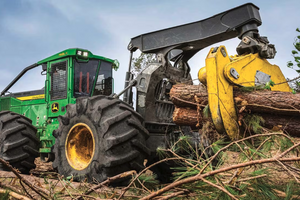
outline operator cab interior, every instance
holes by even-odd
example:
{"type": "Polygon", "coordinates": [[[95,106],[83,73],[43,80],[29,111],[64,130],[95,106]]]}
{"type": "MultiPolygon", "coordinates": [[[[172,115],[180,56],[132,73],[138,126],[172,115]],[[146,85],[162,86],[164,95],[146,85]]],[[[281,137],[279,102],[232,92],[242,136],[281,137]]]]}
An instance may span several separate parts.
{"type": "Polygon", "coordinates": [[[108,95],[112,94],[112,85],[113,81],[112,74],[112,64],[108,62],[101,60],[90,60],[87,62],[82,61],[75,59],[74,60],[74,97],[76,98],[81,96],[102,95],[108,95]],[[100,68],[98,73],[97,74],[99,64],[100,64],[100,68]],[[94,86],[94,91],[93,89],[94,86]]]}

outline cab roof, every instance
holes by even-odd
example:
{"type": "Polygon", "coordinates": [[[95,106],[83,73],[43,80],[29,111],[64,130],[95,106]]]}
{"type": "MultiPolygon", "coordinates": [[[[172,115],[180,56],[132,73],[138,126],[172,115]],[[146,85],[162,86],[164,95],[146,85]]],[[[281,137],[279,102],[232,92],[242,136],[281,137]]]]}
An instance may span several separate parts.
{"type": "Polygon", "coordinates": [[[104,57],[92,54],[93,53],[88,50],[79,48],[70,48],[48,57],[38,62],[37,64],[43,64],[48,62],[51,61],[59,59],[66,57],[72,56],[77,57],[81,59],[83,58],[86,59],[98,59],[113,63],[115,63],[116,60],[114,60],[104,57]],[[78,54],[80,52],[87,52],[88,54],[87,56],[83,56],[78,54]]]}

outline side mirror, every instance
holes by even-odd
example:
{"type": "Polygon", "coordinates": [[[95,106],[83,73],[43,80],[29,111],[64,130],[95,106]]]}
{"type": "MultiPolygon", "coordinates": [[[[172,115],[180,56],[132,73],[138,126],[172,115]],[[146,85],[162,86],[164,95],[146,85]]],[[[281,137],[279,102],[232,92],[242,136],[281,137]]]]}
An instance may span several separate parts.
{"type": "Polygon", "coordinates": [[[45,63],[43,64],[42,65],[42,70],[41,75],[46,75],[47,73],[47,64],[45,63]]]}
{"type": "Polygon", "coordinates": [[[42,71],[47,71],[47,64],[45,63],[43,64],[42,65],[42,71]]]}

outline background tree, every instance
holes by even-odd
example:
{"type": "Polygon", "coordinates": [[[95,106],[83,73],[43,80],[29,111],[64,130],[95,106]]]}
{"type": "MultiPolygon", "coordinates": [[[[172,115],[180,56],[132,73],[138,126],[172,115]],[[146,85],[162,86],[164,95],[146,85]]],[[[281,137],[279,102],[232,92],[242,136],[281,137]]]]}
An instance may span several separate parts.
{"type": "Polygon", "coordinates": [[[150,54],[145,53],[141,53],[138,57],[132,59],[132,72],[135,76],[136,75],[140,72],[150,63],[156,61],[156,54],[154,54],[148,53],[150,54]]]}
{"type": "MultiPolygon", "coordinates": [[[[300,35],[297,35],[293,44],[295,49],[293,50],[292,51],[292,55],[294,59],[294,61],[289,61],[287,64],[288,67],[293,69],[300,75],[300,35]]],[[[291,85],[294,90],[298,92],[300,92],[300,85],[299,76],[291,82],[291,85]]],[[[299,33],[296,34],[298,34],[300,33],[300,29],[298,28],[295,30],[299,33]]]]}

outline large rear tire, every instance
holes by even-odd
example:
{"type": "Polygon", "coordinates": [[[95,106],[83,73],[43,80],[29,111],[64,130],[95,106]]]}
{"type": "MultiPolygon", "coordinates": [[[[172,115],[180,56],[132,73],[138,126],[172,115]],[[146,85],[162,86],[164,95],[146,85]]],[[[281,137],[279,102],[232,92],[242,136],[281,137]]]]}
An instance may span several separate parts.
{"type": "Polygon", "coordinates": [[[97,96],[88,98],[78,98],[76,104],[71,104],[67,106],[67,111],[65,115],[58,118],[59,122],[59,128],[52,133],[56,139],[53,149],[55,155],[55,159],[52,166],[57,169],[58,173],[66,177],[73,176],[73,179],[79,181],[86,178],[91,182],[94,178],[98,181],[102,181],[108,178],[126,171],[133,170],[139,171],[144,168],[144,160],[150,153],[145,142],[149,135],[148,131],[142,126],[143,118],[128,105],[120,100],[104,96],[97,96]]]}
{"type": "MultiPolygon", "coordinates": [[[[39,156],[38,148],[39,146],[39,141],[36,135],[37,129],[32,125],[32,121],[24,116],[10,111],[2,111],[0,114],[0,157],[9,162],[13,167],[18,169],[22,173],[29,173],[30,170],[35,168],[34,159],[39,156]]],[[[0,165],[0,170],[7,170],[1,163],[0,165]]]]}

